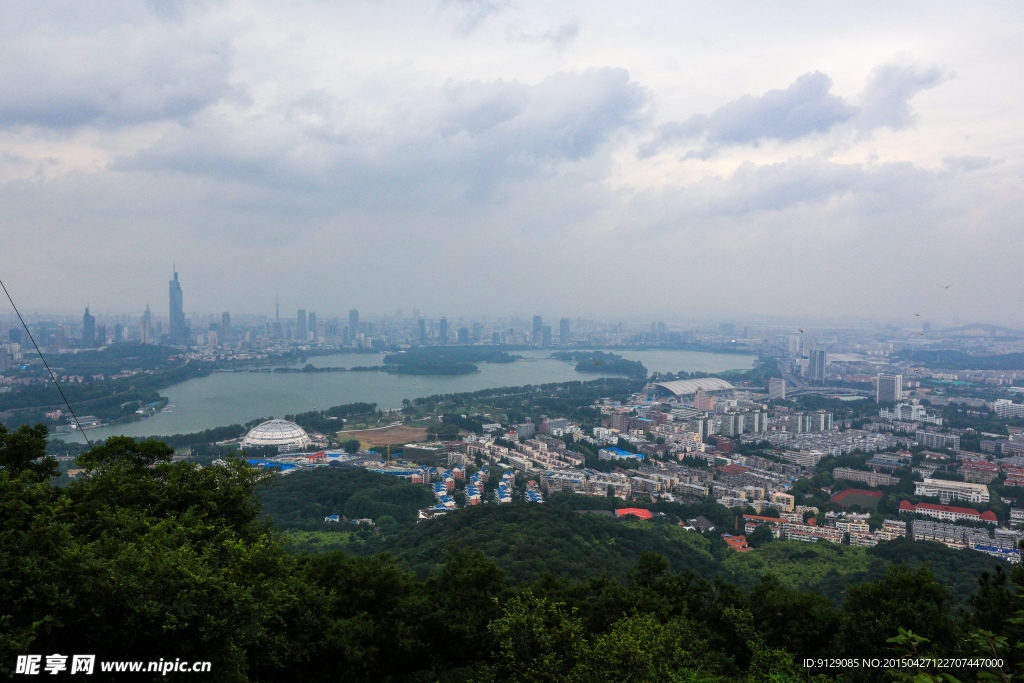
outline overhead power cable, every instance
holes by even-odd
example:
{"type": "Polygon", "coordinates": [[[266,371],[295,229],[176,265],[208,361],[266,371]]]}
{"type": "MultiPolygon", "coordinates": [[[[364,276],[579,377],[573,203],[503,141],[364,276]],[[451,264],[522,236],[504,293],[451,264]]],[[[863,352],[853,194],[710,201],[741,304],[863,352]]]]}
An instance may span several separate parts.
{"type": "Polygon", "coordinates": [[[0,285],[15,311],[27,334],[49,374],[54,384],[61,396],[70,413],[75,424],[81,432],[91,450],[92,444],[85,432],[60,386],[53,372],[50,368],[22,316],[14,303],[12,298],[1,279],[0,285]]]}

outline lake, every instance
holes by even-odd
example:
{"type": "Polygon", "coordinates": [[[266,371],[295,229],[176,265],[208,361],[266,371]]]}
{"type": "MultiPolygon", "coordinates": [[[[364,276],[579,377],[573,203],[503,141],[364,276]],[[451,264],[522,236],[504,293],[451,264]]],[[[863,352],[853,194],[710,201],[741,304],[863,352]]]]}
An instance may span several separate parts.
{"type": "MultiPolygon", "coordinates": [[[[380,372],[297,373],[216,373],[165,388],[159,392],[170,400],[165,411],[138,422],[88,430],[90,441],[120,434],[136,437],[194,432],[225,425],[242,424],[259,417],[276,417],[360,401],[375,403],[382,409],[401,407],[402,401],[437,394],[467,392],[491,388],[600,378],[600,374],[575,372],[575,364],[548,358],[552,350],[514,351],[525,359],[509,364],[477,363],[480,372],[469,375],[439,377],[396,375],[380,372]]],[[[732,369],[751,369],[757,356],[664,350],[614,350],[614,354],[642,362],[649,372],[720,372],[732,369]]],[[[381,365],[384,355],[362,354],[336,354],[314,357],[308,362],[318,367],[345,367],[381,365]]],[[[80,432],[55,436],[69,441],[84,442],[80,432]]]]}

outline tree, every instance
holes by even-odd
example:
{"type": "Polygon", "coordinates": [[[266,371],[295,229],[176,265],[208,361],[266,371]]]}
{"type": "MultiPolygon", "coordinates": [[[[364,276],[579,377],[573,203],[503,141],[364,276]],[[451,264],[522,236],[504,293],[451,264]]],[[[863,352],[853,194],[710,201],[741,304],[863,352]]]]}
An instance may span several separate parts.
{"type": "MultiPolygon", "coordinates": [[[[944,656],[954,651],[958,635],[957,627],[949,612],[952,596],[947,588],[934,580],[931,570],[924,565],[914,572],[902,565],[889,566],[885,576],[880,580],[852,586],[840,612],[840,624],[835,638],[836,656],[860,659],[875,656],[871,654],[886,651],[888,639],[897,635],[901,627],[928,639],[931,648],[925,654],[944,656]]],[[[852,680],[871,680],[868,670],[857,669],[847,672],[852,680]]]]}
{"type": "Polygon", "coordinates": [[[753,548],[758,548],[775,540],[771,530],[768,524],[761,524],[750,534],[745,537],[748,545],[753,548]]]}
{"type": "Polygon", "coordinates": [[[343,441],[342,444],[343,449],[349,454],[353,454],[359,451],[361,447],[361,442],[357,439],[348,439],[350,440],[343,441]]]}
{"type": "Polygon", "coordinates": [[[826,652],[839,621],[838,616],[826,597],[815,593],[787,588],[773,575],[764,575],[750,592],[750,608],[759,629],[768,642],[784,644],[787,650],[798,659],[821,656],[826,652]]]}
{"type": "Polygon", "coordinates": [[[26,475],[37,481],[45,481],[57,476],[59,472],[57,460],[46,453],[48,428],[41,423],[34,426],[22,425],[11,433],[4,424],[0,423],[0,471],[6,472],[13,477],[26,475]]]}
{"type": "Polygon", "coordinates": [[[116,436],[77,457],[75,461],[79,466],[91,472],[111,468],[125,468],[138,470],[147,468],[157,464],[169,462],[174,454],[174,449],[159,441],[149,440],[138,442],[132,437],[116,436]]]}

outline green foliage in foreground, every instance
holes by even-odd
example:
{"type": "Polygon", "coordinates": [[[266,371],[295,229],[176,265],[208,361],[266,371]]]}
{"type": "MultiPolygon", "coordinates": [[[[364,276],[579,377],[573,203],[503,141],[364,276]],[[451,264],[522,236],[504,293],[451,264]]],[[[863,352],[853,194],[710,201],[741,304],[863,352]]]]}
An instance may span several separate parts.
{"type": "MultiPolygon", "coordinates": [[[[262,522],[256,492],[267,476],[239,462],[200,469],[190,463],[169,463],[171,448],[118,436],[78,458],[89,474],[64,487],[55,487],[29,456],[45,446],[45,430],[0,434],[0,673],[10,677],[17,654],[96,653],[98,660],[210,660],[217,681],[443,681],[585,682],[638,681],[828,681],[835,669],[806,670],[800,663],[807,657],[863,658],[911,651],[920,657],[1001,655],[1006,661],[1000,674],[1019,674],[1020,615],[1024,613],[1024,568],[986,576],[964,615],[952,608],[952,597],[927,568],[890,567],[879,580],[853,586],[838,610],[821,596],[767,576],[748,591],[702,572],[672,570],[668,559],[641,551],[621,580],[584,572],[570,579],[542,573],[533,583],[516,582],[479,551],[448,550],[437,559],[428,576],[418,579],[385,554],[366,557],[327,552],[314,555],[289,555],[278,532],[262,522]]],[[[673,539],[686,548],[678,557],[715,557],[710,543],[693,534],[673,539]]],[[[537,542],[524,531],[523,506],[508,506],[506,530],[520,543],[537,542]]],[[[844,670],[844,680],[869,682],[893,679],[882,668],[844,670]]],[[[552,509],[538,518],[554,527],[562,518],[600,520],[597,516],[552,509]]],[[[615,544],[630,544],[640,521],[620,525],[615,544]]],[[[934,672],[909,669],[894,673],[907,679],[936,680],[934,672]]],[[[980,673],[952,668],[941,671],[964,679],[980,673]]],[[[608,536],[585,524],[594,539],[608,536]]],[[[95,680],[115,680],[97,671],[95,680]]]]}

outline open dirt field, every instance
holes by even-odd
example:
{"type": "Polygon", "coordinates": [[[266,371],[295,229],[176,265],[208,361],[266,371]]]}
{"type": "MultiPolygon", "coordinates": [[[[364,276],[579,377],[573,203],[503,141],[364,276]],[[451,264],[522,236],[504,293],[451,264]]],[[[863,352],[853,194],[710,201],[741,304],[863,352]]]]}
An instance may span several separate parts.
{"type": "Polygon", "coordinates": [[[338,435],[344,439],[359,439],[365,447],[403,444],[415,441],[422,441],[426,439],[426,429],[422,428],[399,425],[384,428],[343,432],[338,435]]]}

